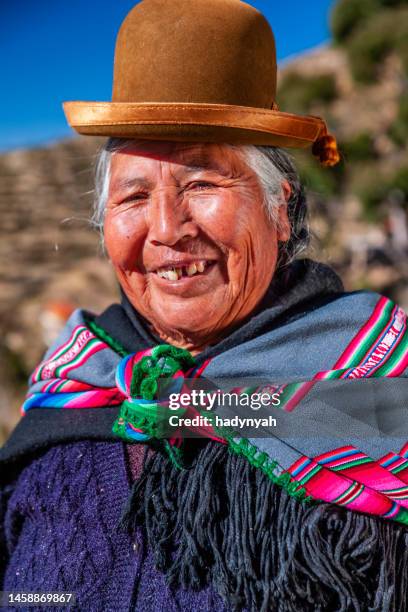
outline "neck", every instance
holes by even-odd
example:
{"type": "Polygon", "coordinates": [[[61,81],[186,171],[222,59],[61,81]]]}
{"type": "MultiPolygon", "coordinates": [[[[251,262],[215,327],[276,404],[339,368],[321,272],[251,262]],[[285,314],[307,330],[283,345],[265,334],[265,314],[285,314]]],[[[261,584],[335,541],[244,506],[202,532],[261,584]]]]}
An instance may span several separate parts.
{"type": "Polygon", "coordinates": [[[151,333],[159,338],[163,343],[170,344],[176,347],[188,350],[193,356],[198,354],[212,344],[216,343],[218,339],[210,338],[205,338],[192,334],[186,334],[177,330],[164,330],[156,328],[152,325],[150,325],[150,329],[151,333]]]}

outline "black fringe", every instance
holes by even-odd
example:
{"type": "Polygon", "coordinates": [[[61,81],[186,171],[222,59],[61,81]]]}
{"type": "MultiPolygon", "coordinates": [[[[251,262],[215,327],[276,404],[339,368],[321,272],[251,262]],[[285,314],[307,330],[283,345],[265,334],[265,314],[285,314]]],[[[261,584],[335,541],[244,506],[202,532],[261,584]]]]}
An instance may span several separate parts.
{"type": "Polygon", "coordinates": [[[157,568],[165,573],[170,586],[199,590],[210,583],[232,610],[292,612],[322,611],[401,612],[407,610],[408,564],[408,528],[387,521],[352,512],[327,504],[307,505],[294,499],[243,458],[232,453],[219,443],[189,440],[189,448],[196,451],[190,469],[178,470],[164,453],[156,452],[146,463],[143,474],[135,485],[123,518],[123,524],[128,530],[143,529],[149,547],[154,553],[157,568]]]}

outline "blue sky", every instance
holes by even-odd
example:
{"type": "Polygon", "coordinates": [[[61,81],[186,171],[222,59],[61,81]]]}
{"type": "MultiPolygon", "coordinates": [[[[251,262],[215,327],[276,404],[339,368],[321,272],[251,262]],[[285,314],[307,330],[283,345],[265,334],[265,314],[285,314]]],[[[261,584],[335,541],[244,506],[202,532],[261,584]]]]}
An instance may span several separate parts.
{"type": "MultiPolygon", "coordinates": [[[[1,92],[0,97],[0,151],[45,143],[71,135],[72,131],[66,124],[61,105],[63,100],[109,100],[111,95],[112,71],[115,37],[122,20],[136,2],[132,0],[13,0],[1,2],[0,21],[1,92]]],[[[270,21],[275,34],[279,61],[313,47],[330,39],[329,26],[329,14],[335,0],[246,0],[263,12],[270,21]]]]}

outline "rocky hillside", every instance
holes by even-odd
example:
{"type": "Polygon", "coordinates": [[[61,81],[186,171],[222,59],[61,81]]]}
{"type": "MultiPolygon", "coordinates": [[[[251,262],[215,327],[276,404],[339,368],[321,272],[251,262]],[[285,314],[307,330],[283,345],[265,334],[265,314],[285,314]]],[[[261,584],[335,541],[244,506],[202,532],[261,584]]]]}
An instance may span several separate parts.
{"type": "Polygon", "coordinates": [[[332,169],[323,169],[305,151],[293,152],[308,190],[313,226],[318,240],[314,256],[328,260],[342,275],[349,289],[367,287],[384,292],[408,306],[408,238],[407,221],[408,199],[408,150],[406,140],[398,140],[393,131],[398,124],[403,100],[407,89],[407,78],[403,64],[397,55],[391,53],[381,65],[381,69],[373,82],[362,84],[354,81],[346,52],[342,48],[322,47],[287,64],[280,74],[280,109],[323,116],[338,139],[343,161],[332,169]]]}
{"type": "Polygon", "coordinates": [[[64,318],[73,307],[81,306],[98,312],[115,298],[116,288],[110,266],[101,251],[98,234],[91,228],[89,219],[92,200],[92,167],[99,142],[78,138],[40,149],[14,151],[0,156],[0,374],[0,424],[6,430],[18,416],[16,406],[20,403],[27,374],[43,352],[53,317],[64,318]]]}
{"type": "Polygon", "coordinates": [[[329,260],[342,275],[348,288],[368,287],[389,295],[408,308],[408,231],[407,227],[408,193],[408,10],[407,0],[339,0],[332,11],[331,20],[334,43],[302,56],[286,65],[279,74],[278,101],[281,110],[323,116],[339,142],[343,160],[333,169],[323,169],[307,154],[295,152],[295,157],[308,190],[313,217],[313,226],[319,239],[317,255],[329,260]]]}
{"type": "MultiPolygon", "coordinates": [[[[316,239],[311,253],[313,257],[329,262],[340,272],[348,289],[368,287],[387,294],[408,308],[408,233],[407,229],[408,171],[408,126],[406,65],[399,49],[389,48],[376,63],[371,73],[362,77],[350,59],[350,45],[357,46],[359,33],[341,24],[343,29],[336,46],[319,48],[285,65],[279,76],[279,105],[282,110],[322,115],[338,138],[343,154],[343,162],[333,170],[322,169],[309,153],[294,152],[309,193],[312,226],[316,239]]],[[[72,308],[79,306],[98,312],[116,298],[117,290],[110,266],[100,249],[98,236],[89,222],[92,199],[92,167],[100,142],[92,139],[73,139],[38,149],[13,151],[0,156],[0,442],[16,421],[27,375],[43,351],[50,337],[72,308]]],[[[407,18],[406,13],[398,13],[400,21],[407,18]]]]}

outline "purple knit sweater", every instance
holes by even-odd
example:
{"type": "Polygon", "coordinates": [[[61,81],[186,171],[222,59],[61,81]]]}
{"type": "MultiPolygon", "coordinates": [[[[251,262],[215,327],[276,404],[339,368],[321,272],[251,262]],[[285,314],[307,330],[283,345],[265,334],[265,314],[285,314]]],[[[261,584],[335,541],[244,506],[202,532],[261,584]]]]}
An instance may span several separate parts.
{"type": "Polygon", "coordinates": [[[196,611],[226,611],[221,598],[209,589],[200,592],[170,591],[162,574],[155,570],[152,557],[146,549],[141,534],[134,541],[117,527],[121,513],[130,492],[131,484],[124,444],[118,443],[83,441],[51,448],[21,471],[6,505],[5,526],[5,540],[9,553],[3,589],[7,591],[75,592],[77,600],[76,609],[83,611],[124,611],[133,610],[149,612],[196,611]]]}

